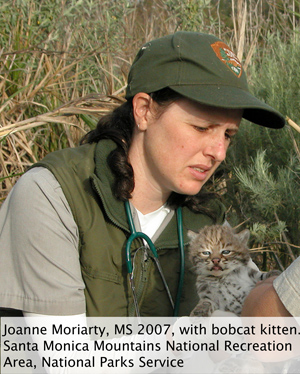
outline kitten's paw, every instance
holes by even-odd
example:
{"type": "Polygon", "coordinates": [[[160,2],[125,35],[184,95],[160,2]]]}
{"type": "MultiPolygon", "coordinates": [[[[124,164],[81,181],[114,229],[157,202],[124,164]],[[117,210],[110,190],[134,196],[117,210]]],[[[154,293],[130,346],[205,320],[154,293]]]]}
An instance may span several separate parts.
{"type": "Polygon", "coordinates": [[[209,315],[205,314],[204,314],[203,310],[200,310],[202,309],[195,307],[197,308],[194,308],[190,314],[191,317],[206,317],[209,315]]]}
{"type": "Polygon", "coordinates": [[[201,302],[193,309],[190,315],[192,317],[206,317],[211,316],[212,312],[213,314],[214,309],[211,303],[209,302],[201,302]]]}

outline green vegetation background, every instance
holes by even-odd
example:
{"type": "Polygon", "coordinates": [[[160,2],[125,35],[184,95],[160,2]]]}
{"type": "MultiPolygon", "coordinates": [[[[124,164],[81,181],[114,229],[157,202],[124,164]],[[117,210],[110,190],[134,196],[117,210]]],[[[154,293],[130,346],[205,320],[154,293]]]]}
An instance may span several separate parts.
{"type": "MultiPolygon", "coordinates": [[[[0,177],[2,202],[18,178],[31,164],[51,151],[76,145],[83,134],[94,126],[98,118],[123,100],[128,70],[138,48],[146,41],[178,30],[197,31],[215,34],[227,42],[238,55],[247,71],[251,91],[260,98],[276,108],[295,122],[300,122],[299,90],[300,74],[299,64],[300,56],[299,21],[300,5],[298,0],[115,0],[0,0],[0,177]]],[[[300,169],[299,132],[288,125],[282,130],[271,130],[244,122],[224,164],[217,173],[208,188],[219,192],[228,209],[228,219],[233,226],[241,224],[240,228],[249,227],[252,233],[251,246],[265,269],[275,267],[283,269],[298,255],[300,247],[300,169]]]]}

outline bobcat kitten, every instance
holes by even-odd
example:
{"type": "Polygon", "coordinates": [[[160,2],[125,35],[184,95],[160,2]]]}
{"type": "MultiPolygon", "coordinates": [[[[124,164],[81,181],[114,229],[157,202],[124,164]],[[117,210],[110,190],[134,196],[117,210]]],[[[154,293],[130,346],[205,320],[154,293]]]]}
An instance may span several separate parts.
{"type": "Polygon", "coordinates": [[[192,264],[192,269],[197,275],[196,285],[199,298],[199,302],[191,313],[191,316],[209,316],[216,310],[228,311],[240,315],[245,298],[258,281],[262,280],[274,275],[278,275],[280,272],[275,270],[268,273],[261,273],[250,260],[250,253],[247,244],[250,234],[249,230],[244,230],[239,233],[235,233],[233,229],[228,225],[215,225],[211,226],[206,226],[197,233],[188,230],[188,235],[191,240],[189,248],[189,258],[192,264]]]}

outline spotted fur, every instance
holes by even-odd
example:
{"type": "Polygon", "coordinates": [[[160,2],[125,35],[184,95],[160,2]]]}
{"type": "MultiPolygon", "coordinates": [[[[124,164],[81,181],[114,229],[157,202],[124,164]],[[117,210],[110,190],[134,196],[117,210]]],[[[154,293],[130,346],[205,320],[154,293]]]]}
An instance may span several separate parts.
{"type": "Polygon", "coordinates": [[[271,276],[280,274],[277,270],[262,274],[250,260],[250,254],[247,244],[250,235],[249,230],[244,230],[239,233],[235,233],[233,229],[228,225],[223,226],[217,225],[212,226],[207,226],[196,233],[189,231],[188,234],[190,238],[189,257],[192,265],[192,269],[197,276],[196,285],[199,298],[199,302],[191,313],[191,316],[209,316],[216,310],[228,311],[240,315],[245,298],[258,281],[265,279],[271,276]]]}

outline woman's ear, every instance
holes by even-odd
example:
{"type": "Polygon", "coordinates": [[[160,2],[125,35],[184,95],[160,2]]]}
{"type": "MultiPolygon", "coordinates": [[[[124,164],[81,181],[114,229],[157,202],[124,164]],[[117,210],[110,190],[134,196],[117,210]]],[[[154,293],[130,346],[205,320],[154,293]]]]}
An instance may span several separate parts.
{"type": "Polygon", "coordinates": [[[152,100],[150,96],[147,94],[142,92],[137,94],[133,97],[132,106],[133,104],[133,113],[135,121],[136,124],[140,131],[145,131],[147,128],[151,112],[150,108],[152,100]]]}

